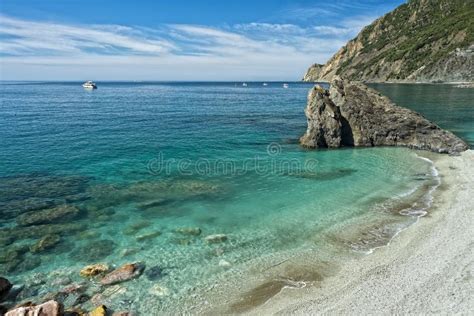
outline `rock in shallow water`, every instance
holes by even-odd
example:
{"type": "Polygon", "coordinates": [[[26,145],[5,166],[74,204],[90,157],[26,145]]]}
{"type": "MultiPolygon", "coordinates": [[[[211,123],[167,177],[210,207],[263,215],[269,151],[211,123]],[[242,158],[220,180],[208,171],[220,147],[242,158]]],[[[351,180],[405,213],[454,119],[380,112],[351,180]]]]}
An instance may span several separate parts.
{"type": "Polygon", "coordinates": [[[63,306],[59,303],[52,300],[39,305],[20,307],[16,308],[6,313],[6,316],[63,316],[63,306]]]}
{"type": "Polygon", "coordinates": [[[201,234],[202,230],[198,227],[183,227],[175,229],[175,232],[178,233],[185,235],[199,236],[201,234]]]}
{"type": "Polygon", "coordinates": [[[219,243],[227,241],[228,239],[227,235],[223,234],[215,234],[205,237],[204,240],[208,243],[219,243]]]}
{"type": "Polygon", "coordinates": [[[163,270],[162,268],[158,266],[153,266],[155,267],[147,268],[147,270],[145,272],[145,277],[146,275],[147,279],[152,281],[157,280],[163,277],[163,270]]]}
{"type": "Polygon", "coordinates": [[[0,301],[2,301],[2,299],[6,297],[13,286],[8,279],[1,277],[0,278],[0,301]]]}
{"type": "Polygon", "coordinates": [[[110,285],[122,282],[127,281],[140,276],[144,270],[145,266],[140,263],[135,263],[131,264],[126,264],[119,268],[111,272],[105,276],[99,282],[104,285],[110,285]]]}
{"type": "Polygon", "coordinates": [[[21,215],[17,218],[17,223],[22,226],[38,225],[45,224],[49,224],[57,222],[63,222],[68,221],[74,218],[79,215],[79,210],[75,206],[69,205],[63,205],[48,209],[47,209],[25,213],[21,215]]]}
{"type": "Polygon", "coordinates": [[[96,276],[102,274],[104,274],[109,271],[109,267],[108,265],[99,263],[100,264],[97,264],[89,265],[80,270],[80,275],[83,277],[91,277],[96,276]]]}
{"type": "Polygon", "coordinates": [[[376,91],[359,82],[350,82],[336,77],[331,83],[330,90],[325,90],[318,86],[314,87],[308,95],[308,102],[305,112],[308,119],[308,127],[306,133],[300,139],[301,145],[312,148],[334,148],[346,146],[366,147],[377,146],[400,146],[431,151],[441,153],[455,153],[463,151],[468,148],[467,144],[450,132],[442,129],[419,114],[408,109],[397,106],[387,98],[376,91]]]}
{"type": "Polygon", "coordinates": [[[137,236],[136,239],[139,243],[140,242],[156,238],[157,237],[161,236],[162,233],[159,231],[154,231],[156,232],[147,233],[137,236]]]}
{"type": "Polygon", "coordinates": [[[157,284],[156,284],[149,288],[148,293],[152,295],[160,297],[169,295],[169,291],[168,289],[157,284]]]}
{"type": "Polygon", "coordinates": [[[41,239],[35,244],[30,248],[32,253],[39,253],[53,248],[59,243],[61,239],[59,235],[49,234],[51,235],[47,235],[41,239]]]}
{"type": "Polygon", "coordinates": [[[82,246],[75,249],[71,257],[75,259],[80,260],[84,262],[93,262],[99,260],[108,256],[113,253],[114,249],[116,248],[116,244],[110,240],[91,240],[88,244],[82,246]]]}

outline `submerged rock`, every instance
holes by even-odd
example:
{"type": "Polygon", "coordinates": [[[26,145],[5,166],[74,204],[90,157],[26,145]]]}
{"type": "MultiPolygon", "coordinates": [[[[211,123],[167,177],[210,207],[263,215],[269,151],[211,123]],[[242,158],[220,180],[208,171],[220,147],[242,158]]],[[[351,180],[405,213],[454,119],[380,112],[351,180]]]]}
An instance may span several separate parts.
{"type": "Polygon", "coordinates": [[[199,236],[202,232],[202,230],[198,227],[183,227],[175,229],[175,232],[178,233],[185,235],[199,236]]]}
{"type": "Polygon", "coordinates": [[[16,308],[6,313],[6,316],[63,316],[63,306],[59,303],[53,300],[51,300],[39,305],[25,306],[16,308]]]}
{"type": "Polygon", "coordinates": [[[2,248],[7,246],[13,243],[15,239],[10,236],[0,236],[0,247],[2,247],[2,248]]]}
{"type": "Polygon", "coordinates": [[[231,263],[223,259],[221,259],[218,264],[221,267],[225,268],[229,268],[233,265],[231,263]]]}
{"type": "Polygon", "coordinates": [[[6,236],[11,236],[17,240],[24,239],[36,239],[41,238],[49,234],[56,234],[62,236],[69,236],[74,233],[86,229],[85,223],[62,223],[60,224],[50,224],[30,226],[24,227],[20,226],[11,228],[7,228],[0,230],[0,238],[6,236]]]}
{"type": "Polygon", "coordinates": [[[81,308],[73,307],[74,308],[69,308],[64,312],[64,316],[87,316],[88,313],[86,312],[82,309],[81,308]]]}
{"type": "Polygon", "coordinates": [[[204,240],[208,243],[219,243],[227,241],[228,239],[227,235],[223,234],[215,234],[205,237],[204,240]]]}
{"type": "Polygon", "coordinates": [[[89,243],[74,250],[72,257],[79,260],[86,262],[93,262],[99,260],[108,256],[113,253],[114,249],[116,248],[116,244],[110,240],[93,240],[89,243]]]}
{"type": "Polygon", "coordinates": [[[308,127],[306,133],[299,139],[302,145],[311,148],[334,148],[346,146],[366,147],[377,146],[402,146],[417,149],[428,150],[440,153],[455,153],[463,151],[468,148],[467,144],[450,132],[444,130],[417,113],[408,109],[397,106],[386,97],[374,90],[359,82],[350,82],[336,77],[331,83],[330,91],[325,90],[318,86],[314,87],[308,95],[308,102],[305,112],[308,119],[308,127]]]}
{"type": "Polygon", "coordinates": [[[75,218],[79,214],[79,210],[75,206],[69,205],[62,205],[50,209],[46,209],[37,211],[28,212],[21,215],[17,218],[17,223],[22,226],[39,225],[44,224],[48,224],[58,222],[63,222],[68,221],[75,218]]]}
{"type": "Polygon", "coordinates": [[[163,277],[163,269],[159,266],[153,266],[155,267],[147,268],[147,270],[145,272],[145,276],[146,276],[148,280],[152,281],[157,280],[163,277]]]}
{"type": "Polygon", "coordinates": [[[147,233],[140,235],[136,237],[136,240],[140,242],[148,240],[153,239],[162,235],[163,234],[159,231],[154,231],[156,232],[147,233]]]}
{"type": "Polygon", "coordinates": [[[157,199],[150,201],[144,202],[137,205],[139,209],[144,210],[151,208],[154,208],[167,205],[172,203],[176,201],[172,199],[161,198],[163,199],[157,199]]]}
{"type": "Polygon", "coordinates": [[[102,293],[97,293],[91,298],[91,302],[95,305],[111,304],[119,298],[119,297],[127,292],[126,288],[123,287],[119,285],[114,285],[107,287],[102,293]]]}
{"type": "Polygon", "coordinates": [[[126,264],[119,268],[109,273],[103,277],[99,282],[104,285],[109,285],[127,281],[140,276],[145,268],[143,264],[139,263],[135,263],[131,264],[126,264]]]}
{"type": "Polygon", "coordinates": [[[3,192],[0,196],[0,218],[11,219],[23,213],[42,209],[51,208],[62,203],[68,199],[82,193],[85,189],[89,180],[88,178],[77,176],[59,176],[39,173],[27,174],[4,177],[0,177],[0,192],[3,192]]]}
{"type": "Polygon", "coordinates": [[[169,295],[169,291],[168,289],[157,284],[156,284],[149,288],[148,293],[152,295],[161,297],[163,296],[167,296],[169,295]]]}
{"type": "Polygon", "coordinates": [[[143,229],[150,226],[152,224],[148,221],[140,221],[131,224],[124,229],[123,232],[126,235],[134,235],[143,229]]]}
{"type": "Polygon", "coordinates": [[[80,275],[83,277],[91,277],[99,275],[104,274],[109,271],[109,266],[105,264],[99,263],[97,264],[89,265],[80,270],[80,275]]]}
{"type": "Polygon", "coordinates": [[[8,279],[1,277],[0,278],[0,301],[1,301],[6,297],[13,286],[13,285],[8,279]]]}
{"type": "Polygon", "coordinates": [[[51,235],[47,235],[41,239],[35,244],[30,248],[32,253],[37,253],[45,251],[53,248],[60,242],[61,238],[59,235],[49,234],[51,235]]]}

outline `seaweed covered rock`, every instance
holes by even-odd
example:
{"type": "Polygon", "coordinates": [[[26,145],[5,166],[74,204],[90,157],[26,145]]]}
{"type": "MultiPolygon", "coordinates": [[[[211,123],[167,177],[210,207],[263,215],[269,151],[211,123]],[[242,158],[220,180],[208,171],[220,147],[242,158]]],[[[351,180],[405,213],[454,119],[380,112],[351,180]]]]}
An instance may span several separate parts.
{"type": "Polygon", "coordinates": [[[79,215],[79,210],[75,206],[69,205],[61,205],[53,208],[36,211],[28,212],[21,215],[17,218],[17,223],[22,226],[38,225],[43,224],[47,224],[59,222],[64,222],[70,220],[74,218],[79,215]]]}

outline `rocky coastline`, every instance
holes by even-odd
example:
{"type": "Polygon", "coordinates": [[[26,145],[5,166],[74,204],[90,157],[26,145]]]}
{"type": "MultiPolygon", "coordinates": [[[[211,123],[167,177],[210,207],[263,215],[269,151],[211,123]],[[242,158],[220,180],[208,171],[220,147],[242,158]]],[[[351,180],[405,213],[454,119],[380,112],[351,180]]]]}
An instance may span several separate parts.
{"type": "Polygon", "coordinates": [[[413,0],[403,4],[391,12],[377,19],[372,23],[364,28],[359,34],[339,50],[324,64],[315,64],[310,67],[303,77],[303,81],[316,82],[330,82],[336,75],[352,80],[377,83],[389,82],[396,83],[427,83],[474,82],[474,59],[473,16],[474,8],[470,1],[456,0],[443,0],[437,1],[413,0]]]}
{"type": "Polygon", "coordinates": [[[305,112],[308,122],[307,132],[299,139],[302,145],[309,148],[369,147],[378,146],[399,146],[442,153],[455,154],[467,150],[468,146],[465,142],[450,132],[442,129],[419,114],[408,109],[396,105],[387,98],[376,91],[359,82],[353,82],[336,77],[331,83],[329,91],[316,85],[309,93],[307,106],[305,112]]]}

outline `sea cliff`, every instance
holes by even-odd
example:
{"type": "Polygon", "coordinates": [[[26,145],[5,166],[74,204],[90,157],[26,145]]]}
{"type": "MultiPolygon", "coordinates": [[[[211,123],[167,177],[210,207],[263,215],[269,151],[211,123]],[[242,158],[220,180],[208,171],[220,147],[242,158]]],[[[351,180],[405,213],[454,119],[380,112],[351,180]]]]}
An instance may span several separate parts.
{"type": "Polygon", "coordinates": [[[411,0],[366,26],[355,38],[351,40],[324,64],[314,64],[307,71],[303,78],[304,81],[320,81],[329,82],[337,75],[352,80],[375,82],[474,82],[474,0],[411,0]]]}
{"type": "Polygon", "coordinates": [[[395,105],[391,100],[360,82],[352,82],[336,77],[332,82],[329,90],[316,86],[309,92],[307,105],[305,112],[308,122],[307,132],[301,137],[300,141],[303,146],[313,148],[334,148],[348,146],[364,147],[379,146],[400,146],[442,153],[457,153],[468,149],[467,144],[452,133],[441,128],[414,111],[395,105]]]}

